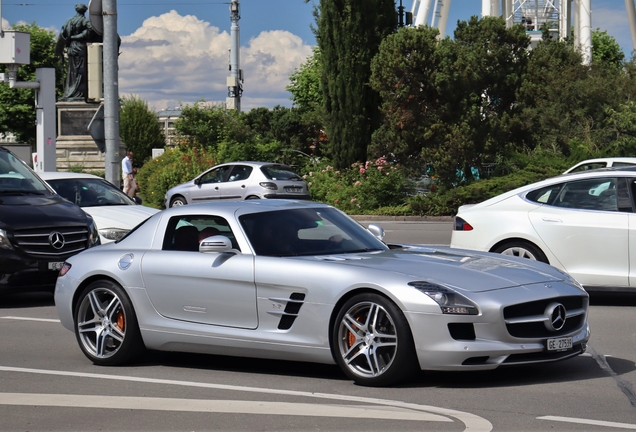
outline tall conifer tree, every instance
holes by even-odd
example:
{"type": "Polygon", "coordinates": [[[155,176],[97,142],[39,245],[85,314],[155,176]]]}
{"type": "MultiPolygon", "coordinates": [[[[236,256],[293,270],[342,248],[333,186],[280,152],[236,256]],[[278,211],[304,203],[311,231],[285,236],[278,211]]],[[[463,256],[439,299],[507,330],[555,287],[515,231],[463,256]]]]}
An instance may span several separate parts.
{"type": "Polygon", "coordinates": [[[371,71],[371,61],[378,51],[379,46],[384,37],[395,31],[397,24],[397,16],[395,0],[321,0],[316,12],[317,29],[316,34],[322,58],[322,84],[327,119],[327,132],[335,165],[340,168],[349,167],[353,162],[366,160],[368,146],[373,132],[380,124],[379,108],[380,104],[379,94],[369,86],[371,71]]]}

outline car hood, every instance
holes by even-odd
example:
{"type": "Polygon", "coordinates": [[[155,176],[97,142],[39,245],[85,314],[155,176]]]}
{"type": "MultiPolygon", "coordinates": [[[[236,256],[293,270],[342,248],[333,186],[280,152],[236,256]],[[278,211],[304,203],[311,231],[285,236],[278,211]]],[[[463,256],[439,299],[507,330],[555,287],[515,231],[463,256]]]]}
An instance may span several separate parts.
{"type": "Polygon", "coordinates": [[[159,210],[144,206],[138,205],[119,205],[117,206],[102,206],[84,207],[83,210],[92,216],[98,228],[114,228],[131,229],[146,219],[159,211],[159,210]]]}
{"type": "Polygon", "coordinates": [[[75,225],[80,224],[85,225],[87,222],[87,216],[79,207],[56,195],[35,195],[31,194],[23,195],[16,195],[2,194],[0,197],[0,227],[4,226],[8,226],[19,229],[23,229],[42,226],[43,221],[54,220],[56,224],[64,224],[75,225]]]}
{"type": "Polygon", "coordinates": [[[349,266],[367,268],[370,274],[376,270],[395,273],[411,278],[415,281],[427,281],[464,291],[477,292],[487,291],[525,285],[562,281],[568,277],[551,266],[538,262],[493,254],[446,248],[406,247],[386,251],[356,254],[347,254],[324,256],[306,257],[310,259],[334,262],[349,266]]]}

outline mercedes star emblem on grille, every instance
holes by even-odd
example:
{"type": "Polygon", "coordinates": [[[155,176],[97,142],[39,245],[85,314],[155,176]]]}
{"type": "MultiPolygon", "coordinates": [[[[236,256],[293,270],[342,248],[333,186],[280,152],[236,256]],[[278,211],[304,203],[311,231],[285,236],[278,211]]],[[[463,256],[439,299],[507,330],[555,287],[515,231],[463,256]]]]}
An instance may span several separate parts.
{"type": "Polygon", "coordinates": [[[546,318],[545,325],[548,330],[553,331],[559,331],[564,327],[566,319],[566,308],[562,304],[554,302],[554,303],[549,304],[544,313],[546,318]]]}
{"type": "Polygon", "coordinates": [[[59,232],[55,231],[50,234],[48,238],[49,242],[54,249],[58,250],[64,247],[65,244],[65,240],[63,235],[59,232]]]}

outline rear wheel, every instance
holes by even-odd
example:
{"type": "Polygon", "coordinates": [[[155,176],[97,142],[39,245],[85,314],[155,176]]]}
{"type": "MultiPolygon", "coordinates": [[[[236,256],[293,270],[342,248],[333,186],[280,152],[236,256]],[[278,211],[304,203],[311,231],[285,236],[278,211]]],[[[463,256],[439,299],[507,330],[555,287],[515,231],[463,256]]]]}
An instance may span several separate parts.
{"type": "Polygon", "coordinates": [[[411,331],[402,311],[391,301],[377,294],[365,293],[353,297],[344,304],[338,314],[333,328],[332,345],[335,359],[344,372],[358,384],[369,386],[384,386],[394,384],[403,380],[418,369],[417,360],[411,331]]]}
{"type": "Polygon", "coordinates": [[[173,197],[170,202],[170,207],[182,206],[187,205],[187,202],[184,197],[178,195],[174,197],[173,197]]]}
{"type": "Polygon", "coordinates": [[[543,252],[538,247],[531,243],[522,241],[513,241],[502,244],[492,251],[503,255],[514,256],[549,263],[547,258],[543,252]]]}
{"type": "Polygon", "coordinates": [[[249,200],[253,200],[260,199],[260,197],[252,195],[249,196],[244,199],[249,200]]]}
{"type": "Polygon", "coordinates": [[[75,313],[75,334],[81,349],[90,360],[99,365],[120,365],[132,360],[141,354],[145,348],[142,340],[134,310],[131,303],[123,289],[114,282],[107,280],[92,282],[81,294],[75,313]]]}

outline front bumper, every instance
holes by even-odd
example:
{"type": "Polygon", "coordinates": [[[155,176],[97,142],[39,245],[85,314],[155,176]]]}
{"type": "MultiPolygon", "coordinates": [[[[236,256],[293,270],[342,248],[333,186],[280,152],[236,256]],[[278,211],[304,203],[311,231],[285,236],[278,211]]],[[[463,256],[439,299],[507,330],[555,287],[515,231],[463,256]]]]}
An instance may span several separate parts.
{"type": "MultiPolygon", "coordinates": [[[[38,291],[42,290],[53,291],[59,270],[49,270],[48,266],[50,262],[58,262],[58,260],[37,260],[22,256],[13,251],[2,250],[0,253],[0,292],[31,291],[38,291]]],[[[65,261],[62,258],[59,262],[65,261]]]]}

